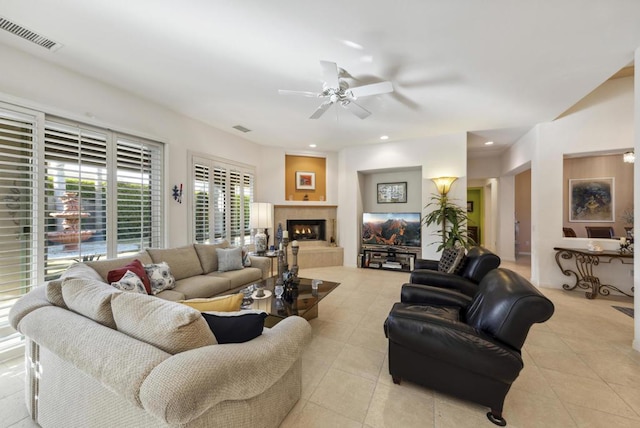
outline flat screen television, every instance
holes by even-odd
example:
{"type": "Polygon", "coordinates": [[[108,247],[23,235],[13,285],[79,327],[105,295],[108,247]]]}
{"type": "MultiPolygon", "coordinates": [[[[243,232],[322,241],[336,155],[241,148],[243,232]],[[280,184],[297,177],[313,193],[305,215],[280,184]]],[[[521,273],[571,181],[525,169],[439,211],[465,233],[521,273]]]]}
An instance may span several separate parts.
{"type": "Polygon", "coordinates": [[[362,225],[362,243],[370,245],[402,246],[411,247],[421,247],[421,213],[364,213],[362,225]]]}

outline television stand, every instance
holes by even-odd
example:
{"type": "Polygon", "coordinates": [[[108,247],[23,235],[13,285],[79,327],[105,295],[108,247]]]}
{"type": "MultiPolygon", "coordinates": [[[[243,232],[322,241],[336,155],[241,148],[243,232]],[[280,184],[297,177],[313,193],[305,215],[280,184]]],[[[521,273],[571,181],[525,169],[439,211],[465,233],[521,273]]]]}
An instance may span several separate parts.
{"type": "Polygon", "coordinates": [[[417,248],[413,249],[404,247],[384,247],[366,248],[362,250],[360,266],[364,268],[390,270],[405,272],[409,272],[413,271],[415,264],[415,260],[421,250],[417,248]]]}

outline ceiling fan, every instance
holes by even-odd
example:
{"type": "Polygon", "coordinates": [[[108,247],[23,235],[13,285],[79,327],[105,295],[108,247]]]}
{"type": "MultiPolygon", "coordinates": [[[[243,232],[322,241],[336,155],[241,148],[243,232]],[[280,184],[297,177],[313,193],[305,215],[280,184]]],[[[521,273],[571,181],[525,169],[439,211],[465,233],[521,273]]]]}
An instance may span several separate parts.
{"type": "Polygon", "coordinates": [[[372,113],[355,102],[359,97],[369,96],[393,92],[393,86],[391,82],[385,81],[366,85],[350,88],[348,82],[341,76],[348,75],[344,70],[338,68],[337,63],[326,61],[320,61],[322,71],[323,81],[322,92],[317,93],[313,92],[286,90],[279,90],[279,94],[290,95],[300,95],[310,97],[324,98],[325,100],[315,111],[310,117],[310,119],[318,119],[334,104],[338,104],[351,112],[361,119],[364,119],[372,113]]]}

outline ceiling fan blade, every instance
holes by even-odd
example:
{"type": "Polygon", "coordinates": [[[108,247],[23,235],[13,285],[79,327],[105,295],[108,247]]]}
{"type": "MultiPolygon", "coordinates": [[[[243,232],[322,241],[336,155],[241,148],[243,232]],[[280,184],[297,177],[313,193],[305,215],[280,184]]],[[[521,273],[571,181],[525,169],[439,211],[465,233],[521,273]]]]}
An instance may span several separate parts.
{"type": "Polygon", "coordinates": [[[284,90],[280,89],[281,90],[278,90],[279,94],[284,95],[299,95],[309,97],[320,97],[323,95],[322,94],[314,92],[303,91],[289,90],[284,90]]]}
{"type": "Polygon", "coordinates": [[[322,69],[322,76],[325,83],[328,88],[332,88],[337,89],[339,88],[339,81],[338,68],[336,63],[327,61],[320,61],[322,69]]]}
{"type": "Polygon", "coordinates": [[[371,115],[371,112],[370,112],[364,108],[353,101],[351,101],[347,103],[343,103],[342,106],[346,109],[350,110],[350,111],[361,119],[364,119],[371,115]]]}
{"type": "Polygon", "coordinates": [[[355,98],[374,95],[382,94],[392,92],[394,91],[392,83],[388,81],[383,82],[375,83],[358,87],[350,88],[349,91],[355,98]]]}
{"type": "Polygon", "coordinates": [[[333,103],[333,102],[329,100],[330,101],[326,101],[318,107],[314,113],[310,116],[310,119],[317,119],[321,117],[329,108],[333,103]]]}

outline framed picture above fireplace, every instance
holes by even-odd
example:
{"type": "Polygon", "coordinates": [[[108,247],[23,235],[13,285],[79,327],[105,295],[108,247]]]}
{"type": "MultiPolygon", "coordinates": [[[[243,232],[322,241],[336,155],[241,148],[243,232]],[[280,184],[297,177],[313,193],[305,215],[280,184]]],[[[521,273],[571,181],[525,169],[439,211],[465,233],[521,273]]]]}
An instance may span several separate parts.
{"type": "Polygon", "coordinates": [[[315,172],[296,171],[296,190],[315,190],[316,186],[315,179],[315,172]]]}

